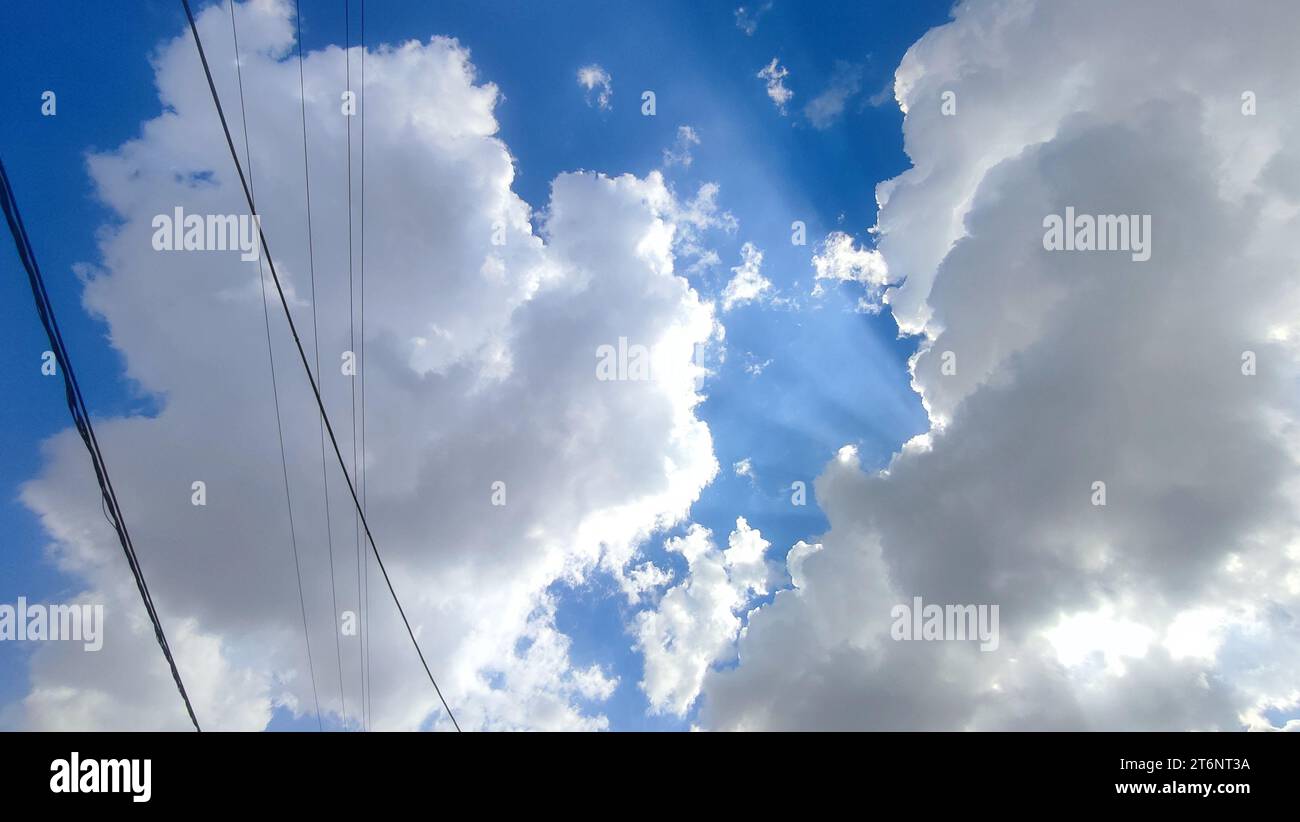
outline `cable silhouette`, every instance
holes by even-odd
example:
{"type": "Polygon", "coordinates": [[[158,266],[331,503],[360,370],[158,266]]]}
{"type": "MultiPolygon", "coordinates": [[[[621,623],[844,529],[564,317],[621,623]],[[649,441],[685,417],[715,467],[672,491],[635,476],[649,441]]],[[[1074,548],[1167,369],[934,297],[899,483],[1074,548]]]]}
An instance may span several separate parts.
{"type": "MultiPolygon", "coordinates": [[[[285,451],[280,406],[276,381],[276,370],[270,328],[264,266],[259,254],[258,263],[267,346],[277,431],[290,533],[301,615],[315,709],[318,721],[318,730],[323,730],[323,725],[312,656],[295,525],[285,451]]],[[[229,4],[240,100],[240,109],[249,179],[250,194],[255,192],[254,171],[252,162],[242,80],[242,71],[235,16],[235,2],[229,4]]],[[[257,212],[254,204],[253,213],[257,212]]]]}
{"type": "Polygon", "coordinates": [[[71,360],[58,326],[50,300],[2,160],[0,160],[0,201],[21,261],[27,273],[39,316],[63,377],[66,401],[76,427],[89,453],[101,494],[101,507],[117,534],[161,649],[195,730],[202,731],[176,664],[146,582],[98,442],[90,418],[71,360]]]}
{"type": "MultiPolygon", "coordinates": [[[[361,345],[359,355],[361,366],[361,459],[359,479],[362,512],[367,509],[366,438],[366,403],[365,382],[366,378],[365,353],[366,346],[365,327],[365,62],[366,50],[365,27],[365,0],[360,1],[360,35],[361,105],[360,128],[361,136],[360,201],[360,307],[361,345]]],[[[368,580],[370,556],[366,555],[363,567],[364,606],[363,632],[363,649],[366,710],[368,721],[373,722],[372,694],[370,666],[370,601],[368,580]]]]}
{"type": "MultiPolygon", "coordinates": [[[[319,380],[320,370],[319,341],[313,235],[306,117],[300,4],[295,0],[295,11],[297,27],[298,57],[302,127],[307,230],[311,289],[312,327],[316,376],[312,386],[315,391],[319,380]]],[[[320,443],[325,516],[329,562],[331,605],[332,611],[331,622],[335,643],[342,717],[345,729],[347,725],[347,715],[339,632],[339,626],[332,621],[340,616],[337,605],[336,582],[327,460],[325,445],[325,413],[322,401],[320,413],[320,443]]],[[[274,262],[270,261],[271,270],[274,275],[274,262]]]]}
{"type": "MultiPolygon", "coordinates": [[[[352,354],[354,368],[349,380],[351,421],[353,476],[358,476],[357,439],[357,404],[356,375],[358,366],[355,327],[353,252],[352,142],[352,115],[348,114],[346,126],[347,135],[346,150],[348,248],[349,320],[349,350],[352,354]]],[[[364,667],[364,629],[365,615],[361,605],[362,588],[361,577],[362,551],[358,508],[354,513],[355,555],[356,561],[356,588],[358,600],[359,638],[358,672],[361,679],[361,723],[363,731],[367,728],[366,697],[366,687],[364,667]]],[[[350,11],[348,0],[344,0],[345,20],[345,89],[351,96],[350,11]]],[[[351,98],[355,107],[355,97],[351,98]]]]}
{"type": "MultiPolygon", "coordinates": [[[[258,223],[258,236],[292,335],[315,398],[321,419],[326,430],[355,507],[358,511],[365,534],[374,558],[428,678],[449,718],[457,731],[461,730],[440,689],[424,656],[379,552],[356,490],[322,399],[321,394],[296,327],[263,229],[258,223]]],[[[189,0],[181,0],[229,150],[250,209],[253,205],[252,195],[235,147],[228,124],[195,21],[189,0]]]]}

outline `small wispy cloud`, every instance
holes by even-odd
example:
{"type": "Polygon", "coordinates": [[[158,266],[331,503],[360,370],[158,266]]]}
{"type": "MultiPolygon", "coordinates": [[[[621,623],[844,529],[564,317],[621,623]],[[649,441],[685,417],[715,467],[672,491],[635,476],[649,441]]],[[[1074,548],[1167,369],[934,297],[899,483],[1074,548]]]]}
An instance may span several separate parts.
{"type": "Polygon", "coordinates": [[[677,201],[670,215],[675,226],[673,250],[680,260],[695,259],[687,270],[691,273],[697,273],[720,264],[721,260],[717,253],[705,245],[705,236],[714,230],[732,234],[737,230],[738,221],[730,211],[720,209],[717,200],[720,189],[716,182],[708,182],[700,185],[695,197],[685,202],[677,201]]]}
{"type": "Polygon", "coordinates": [[[723,312],[728,311],[736,306],[762,299],[772,288],[772,283],[760,273],[764,254],[751,242],[745,242],[741,249],[742,261],[739,266],[732,267],[733,276],[723,290],[723,312]]]}
{"type": "Polygon", "coordinates": [[[874,107],[878,107],[888,102],[895,101],[895,93],[894,78],[891,76],[877,92],[868,98],[868,103],[874,107]]]}
{"type": "Polygon", "coordinates": [[[612,105],[612,79],[609,73],[598,64],[590,64],[577,70],[577,83],[586,90],[586,99],[589,106],[594,105],[603,110],[608,110],[612,105]]]}
{"type": "Polygon", "coordinates": [[[757,30],[759,19],[772,8],[773,4],[772,0],[768,0],[757,6],[739,6],[734,13],[737,27],[747,36],[752,36],[757,30]]]}
{"type": "Polygon", "coordinates": [[[700,139],[696,131],[690,125],[680,125],[677,130],[676,139],[673,146],[663,151],[664,159],[663,163],[665,167],[677,165],[689,166],[693,163],[692,147],[700,144],[700,139]]]}
{"type": "Polygon", "coordinates": [[[749,478],[751,482],[756,480],[756,476],[752,464],[751,459],[747,457],[733,464],[733,470],[736,475],[749,478]]]}
{"type": "Polygon", "coordinates": [[[751,353],[747,352],[745,356],[746,362],[743,367],[745,372],[753,377],[760,376],[768,366],[769,366],[775,361],[771,358],[764,360],[760,360],[751,353]]]}
{"type": "Polygon", "coordinates": [[[820,94],[811,100],[804,109],[805,116],[813,127],[820,130],[828,129],[841,117],[849,101],[858,95],[862,89],[863,66],[842,61],[837,61],[828,87],[820,94]]]}
{"type": "Polygon", "coordinates": [[[793,96],[793,92],[784,85],[784,80],[789,74],[788,69],[779,65],[778,58],[774,57],[769,64],[759,71],[756,76],[766,81],[766,90],[769,97],[775,104],[779,112],[784,116],[786,112],[786,105],[793,96]]]}

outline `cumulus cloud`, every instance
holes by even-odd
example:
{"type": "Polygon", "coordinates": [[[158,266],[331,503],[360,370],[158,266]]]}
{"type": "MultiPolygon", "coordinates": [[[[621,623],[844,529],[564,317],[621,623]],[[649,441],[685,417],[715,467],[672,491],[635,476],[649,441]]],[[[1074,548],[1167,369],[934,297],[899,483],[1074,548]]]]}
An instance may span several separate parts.
{"type": "Polygon", "coordinates": [[[613,95],[611,75],[602,67],[598,64],[589,64],[578,69],[576,76],[578,84],[585,89],[587,104],[605,110],[611,109],[613,95]]]}
{"type": "Polygon", "coordinates": [[[733,275],[724,288],[722,296],[722,304],[724,312],[741,305],[760,300],[772,289],[772,284],[761,272],[763,253],[750,242],[745,242],[741,248],[742,261],[740,265],[732,267],[733,275]]]}
{"type": "MultiPolygon", "coordinates": [[[[712,310],[673,269],[683,226],[716,225],[715,192],[681,204],[656,172],[644,177],[560,174],[536,234],[530,207],[512,191],[514,169],[494,116],[498,89],[478,78],[467,50],[453,39],[435,38],[373,48],[366,56],[366,169],[367,193],[365,271],[366,498],[371,526],[422,647],[462,725],[471,728],[601,728],[599,705],[615,688],[608,670],[571,665],[568,640],[555,626],[551,586],[605,569],[634,590],[665,583],[666,574],[637,560],[638,547],[653,531],[679,521],[718,469],[708,429],[696,416],[694,349],[716,333],[712,310]],[[610,383],[595,379],[596,350],[623,337],[656,352],[655,380],[610,383]],[[505,505],[492,504],[496,482],[504,483],[505,505]]],[[[154,252],[151,219],[181,205],[187,213],[241,214],[245,207],[189,33],[179,30],[153,56],[162,112],[129,141],[88,159],[94,192],[114,216],[99,235],[100,264],[85,284],[84,305],[103,321],[132,381],[161,407],[156,415],[100,419],[96,425],[165,627],[205,728],[263,728],[276,708],[313,714],[271,396],[258,266],[219,252],[154,252]],[[207,506],[190,505],[191,482],[207,483],[207,506]]],[[[257,204],[305,344],[315,346],[310,314],[319,317],[320,384],[345,451],[351,451],[351,385],[339,362],[350,345],[347,261],[346,123],[337,110],[345,52],[333,46],[305,55],[316,285],[311,284],[300,140],[298,75],[290,3],[261,1],[237,6],[257,204]]],[[[185,728],[187,721],[102,511],[77,435],[69,429],[44,443],[41,469],[22,491],[49,536],[51,560],[84,586],[86,600],[105,603],[105,643],[96,655],[45,644],[30,656],[30,692],[5,712],[10,725],[39,728],[185,728]]],[[[317,413],[275,301],[270,317],[317,689],[325,712],[357,720],[362,670],[358,637],[336,637],[317,413]]],[[[327,463],[338,610],[368,610],[374,728],[449,727],[375,570],[360,557],[354,514],[336,465],[327,463]],[[369,568],[369,597],[358,590],[357,574],[369,568]]],[[[217,83],[228,111],[238,105],[228,7],[214,5],[198,17],[217,83]]]]}
{"type": "Polygon", "coordinates": [[[684,716],[695,700],[707,670],[729,653],[742,624],[737,614],[753,596],[766,594],[772,571],[764,556],[770,543],[741,516],[728,538],[728,548],[720,551],[713,542],[711,530],[694,523],[684,536],[667,540],[665,548],[684,557],[689,567],[687,580],[665,592],[656,608],[638,613],[634,627],[635,640],[645,659],[645,676],[641,683],[652,712],[684,716]]]}
{"type": "Polygon", "coordinates": [[[752,613],[737,645],[738,665],[705,673],[700,723],[715,728],[1096,729],[1225,729],[1270,727],[1266,715],[1300,706],[1299,540],[1300,442],[1294,386],[1300,374],[1300,289],[1295,282],[1300,185],[1289,150],[1300,131],[1300,115],[1285,107],[1243,116],[1240,95],[1250,89],[1261,100],[1288,100],[1300,60],[1287,33],[1300,26],[1300,10],[1288,4],[1179,7],[1186,25],[1166,35],[1164,4],[967,3],[910,49],[895,75],[911,169],[877,188],[880,267],[859,278],[881,287],[899,326],[921,341],[911,373],[933,424],[880,471],[866,471],[853,451],[833,459],[816,482],[816,497],[831,526],[815,543],[800,542],[786,560],[795,585],[752,613]],[[918,595],[933,603],[1000,605],[1001,647],[985,654],[976,643],[892,641],[890,607],[918,595]],[[1151,214],[1153,254],[1144,264],[1123,253],[1045,251],[1042,220],[1071,206],[1088,214],[1151,214]],[[956,117],[939,111],[945,90],[961,101],[956,117]],[[1107,483],[1106,505],[1093,505],[1096,481],[1107,483]],[[1242,370],[1246,350],[1261,364],[1252,376],[1242,370]]]}
{"type": "Polygon", "coordinates": [[[774,57],[769,64],[762,68],[755,76],[765,81],[767,94],[774,103],[782,116],[787,114],[786,106],[793,96],[793,92],[784,85],[784,80],[789,74],[788,69],[778,64],[778,58],[774,57]]]}

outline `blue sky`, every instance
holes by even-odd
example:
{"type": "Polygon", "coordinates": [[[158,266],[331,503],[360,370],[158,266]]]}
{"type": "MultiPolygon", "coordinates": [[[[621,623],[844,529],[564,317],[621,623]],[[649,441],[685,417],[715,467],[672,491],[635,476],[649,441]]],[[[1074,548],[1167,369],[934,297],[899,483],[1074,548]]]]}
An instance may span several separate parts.
{"type": "MultiPolygon", "coordinates": [[[[425,651],[463,721],[472,728],[1296,729],[1300,610],[1300,488],[1297,209],[1296,4],[1179,3],[1180,27],[1166,27],[1160,3],[797,3],[628,2],[368,4],[368,235],[369,514],[425,651]],[[903,641],[891,630],[893,608],[914,598],[1002,609],[999,648],[903,641]],[[1150,217],[1149,258],[1044,245],[1043,218],[1069,209],[1150,217]],[[622,336],[670,357],[652,380],[604,381],[591,356],[622,336]],[[693,345],[707,351],[702,402],[680,369],[693,345]],[[488,501],[488,486],[509,479],[509,504],[488,501]],[[763,285],[758,298],[730,305],[738,285],[763,285]],[[791,505],[791,483],[807,483],[807,506],[791,505]]],[[[277,306],[266,330],[254,264],[212,254],[171,255],[148,242],[156,214],[244,210],[178,2],[4,4],[0,145],[155,597],[207,728],[313,729],[307,650],[331,728],[341,679],[354,711],[363,675],[360,647],[335,621],[361,598],[346,568],[331,579],[327,522],[348,565],[353,513],[336,478],[327,518],[315,410],[277,306]],[[300,603],[283,502],[283,458],[303,553],[300,603]],[[285,435],[277,439],[266,368],[267,339],[276,359],[285,435]],[[194,478],[212,481],[207,506],[187,504],[194,478]],[[44,90],[58,92],[57,116],[41,116],[44,90]]],[[[0,725],[43,728],[188,727],[103,521],[56,381],[39,373],[44,340],[17,257],[1,252],[0,600],[103,600],[109,622],[98,654],[59,643],[0,642],[0,725]]],[[[236,7],[258,204],[300,325],[327,360],[352,347],[349,125],[340,106],[347,6],[356,42],[359,2],[304,0],[305,92],[300,92],[291,0],[249,0],[236,7]],[[313,241],[302,212],[303,166],[312,168],[313,241]]],[[[378,597],[373,679],[380,728],[446,727],[390,602],[378,597]]],[[[228,6],[195,3],[226,114],[238,112],[228,6]]],[[[348,433],[348,372],[321,368],[321,385],[336,428],[348,433]]]]}
{"type": "MultiPolygon", "coordinates": [[[[553,177],[573,169],[642,176],[660,167],[680,125],[690,125],[700,137],[691,166],[666,169],[667,181],[683,196],[707,181],[720,184],[719,206],[735,215],[738,231],[712,238],[722,264],[694,278],[698,287],[715,295],[740,259],[740,244],[751,241],[765,253],[763,270],[780,294],[810,302],[813,245],[832,229],[862,237],[875,220],[874,184],[905,170],[900,115],[889,94],[882,105],[868,100],[892,83],[892,71],[909,44],[948,15],[946,2],[778,4],[763,15],[752,37],[738,30],[732,6],[720,3],[449,3],[372,4],[366,25],[370,44],[452,35],[469,49],[481,80],[497,84],[505,98],[497,109],[501,136],[516,159],[515,191],[536,209],[545,206],[553,177]],[[813,128],[801,107],[827,87],[841,62],[861,67],[861,88],[831,128],[813,128]],[[573,80],[578,66],[601,64],[613,77],[613,107],[591,107],[573,80]],[[787,84],[795,94],[788,116],[780,116],[755,74],[774,56],[791,72],[787,84]],[[649,88],[657,95],[657,116],[640,115],[640,93],[649,88]],[[808,246],[790,244],[791,221],[806,221],[808,246]]],[[[903,440],[925,429],[924,413],[908,387],[905,363],[914,343],[899,339],[891,315],[855,312],[856,285],[833,287],[811,312],[747,305],[726,314],[728,359],[715,368],[700,415],[711,427],[722,472],[693,508],[692,516],[724,541],[739,514],[762,532],[778,561],[796,540],[816,536],[826,525],[811,495],[806,509],[789,505],[791,481],[811,482],[839,447],[856,443],[867,465],[881,465],[903,440]],[[734,475],[731,465],[751,459],[756,479],[734,475]],[[771,361],[759,375],[747,374],[744,365],[771,361]]],[[[78,7],[79,26],[54,25],[45,9],[15,4],[4,9],[6,29],[34,32],[13,40],[0,57],[0,68],[11,80],[0,93],[0,107],[11,114],[0,142],[91,407],[99,415],[150,413],[157,401],[132,389],[101,325],[80,309],[75,263],[98,262],[94,232],[110,217],[92,196],[84,160],[88,151],[114,147],[137,133],[140,122],[159,113],[148,57],[158,42],[177,33],[183,21],[177,3],[147,2],[128,15],[98,3],[78,7]],[[39,116],[40,94],[46,88],[58,89],[58,116],[39,116]]],[[[17,501],[18,486],[38,471],[40,440],[67,426],[60,386],[38,373],[39,354],[46,347],[15,257],[5,254],[8,275],[0,280],[0,324],[5,330],[4,404],[0,409],[0,524],[8,543],[0,557],[0,599],[58,597],[76,588],[43,557],[44,537],[35,516],[17,501]]],[[[559,628],[572,637],[575,663],[609,665],[621,684],[605,709],[614,728],[681,728],[687,720],[646,716],[646,700],[636,686],[642,666],[625,629],[628,609],[608,580],[597,577],[579,590],[557,582],[559,628]]],[[[305,47],[314,49],[344,40],[338,4],[306,2],[303,21],[305,47]]],[[[0,645],[0,702],[19,697],[26,687],[24,647],[0,645]]],[[[670,565],[681,559],[666,556],[658,538],[647,554],[670,565]]],[[[275,725],[293,725],[282,710],[275,725]]]]}

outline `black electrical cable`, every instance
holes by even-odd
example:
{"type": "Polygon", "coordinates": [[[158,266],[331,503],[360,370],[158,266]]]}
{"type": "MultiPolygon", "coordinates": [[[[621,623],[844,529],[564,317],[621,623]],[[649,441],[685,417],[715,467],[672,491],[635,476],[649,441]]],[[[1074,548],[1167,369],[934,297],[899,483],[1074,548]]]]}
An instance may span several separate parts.
{"type": "Polygon", "coordinates": [[[27,273],[38,313],[56,359],[57,366],[62,372],[67,404],[77,429],[90,455],[100,489],[102,506],[120,541],[157,639],[196,731],[202,731],[172,654],[146,582],[105,464],[70,357],[62,338],[53,309],[2,160],[0,161],[0,201],[20,258],[27,273]]]}
{"type": "MultiPolygon", "coordinates": [[[[361,81],[360,149],[361,156],[360,179],[360,323],[361,344],[359,353],[361,385],[361,462],[359,472],[362,512],[367,509],[366,438],[366,409],[365,268],[365,64],[366,50],[365,27],[365,0],[360,1],[360,38],[361,52],[360,59],[361,81]]],[[[373,723],[373,716],[370,659],[371,650],[370,635],[370,602],[368,581],[369,559],[367,554],[363,567],[364,607],[363,630],[363,646],[366,711],[369,722],[373,723]]]]}
{"type": "MultiPolygon", "coordinates": [[[[367,521],[322,400],[321,395],[299,336],[263,230],[259,223],[258,233],[287,321],[311,387],[324,425],[359,516],[373,555],[428,677],[444,709],[457,731],[461,730],[438,685],[425,658],[387,572],[367,521]]],[[[189,1],[181,0],[203,68],[213,101],[221,123],[226,141],[250,209],[254,206],[253,201],[215,85],[189,1]]]]}
{"type": "MultiPolygon", "coordinates": [[[[295,0],[295,14],[297,27],[298,63],[300,82],[300,101],[302,128],[307,232],[311,290],[312,326],[316,379],[320,377],[320,362],[315,269],[309,162],[308,152],[300,4],[295,0]]],[[[332,620],[338,616],[332,523],[325,437],[325,422],[323,404],[319,428],[325,519],[329,565],[332,620]]],[[[347,728],[347,716],[339,626],[335,625],[332,629],[336,647],[336,657],[343,724],[347,728]]],[[[272,260],[271,269],[274,275],[274,265],[272,260]]],[[[222,113],[223,127],[226,122],[222,113]]],[[[245,192],[251,196],[251,189],[245,192]]]]}
{"type": "MultiPolygon", "coordinates": [[[[315,709],[318,721],[318,730],[324,730],[314,670],[298,548],[285,450],[277,383],[275,361],[271,337],[263,261],[260,256],[258,262],[265,330],[278,440],[293,556],[304,636],[315,709]]],[[[241,120],[244,133],[245,151],[248,167],[250,191],[254,188],[254,177],[245,107],[241,65],[235,16],[235,2],[230,2],[230,8],[232,35],[234,46],[240,101],[241,120]]]]}
{"type": "MultiPolygon", "coordinates": [[[[352,114],[347,115],[346,171],[347,179],[349,320],[349,350],[353,358],[353,369],[349,379],[351,407],[352,455],[353,476],[360,478],[358,473],[357,410],[357,353],[355,325],[353,250],[352,141],[352,114]]],[[[361,720],[362,730],[367,730],[366,687],[364,664],[364,624],[366,615],[362,605],[362,550],[358,510],[354,516],[356,587],[358,599],[358,617],[361,622],[361,628],[358,632],[359,645],[358,670],[361,680],[361,720]]],[[[351,95],[350,10],[348,0],[344,0],[345,20],[345,89],[351,95]]],[[[355,96],[351,99],[355,107],[355,96]]]]}

